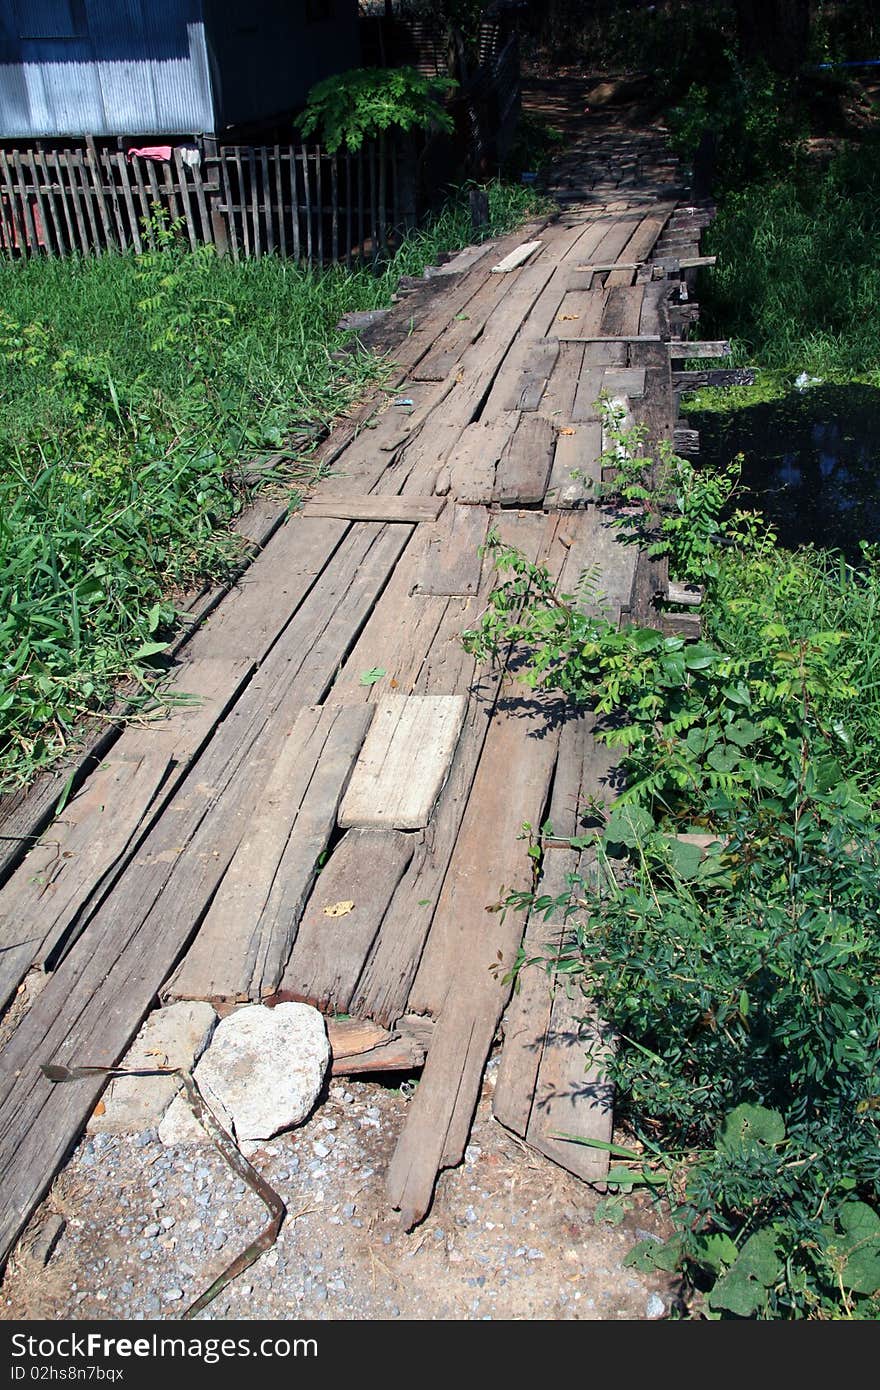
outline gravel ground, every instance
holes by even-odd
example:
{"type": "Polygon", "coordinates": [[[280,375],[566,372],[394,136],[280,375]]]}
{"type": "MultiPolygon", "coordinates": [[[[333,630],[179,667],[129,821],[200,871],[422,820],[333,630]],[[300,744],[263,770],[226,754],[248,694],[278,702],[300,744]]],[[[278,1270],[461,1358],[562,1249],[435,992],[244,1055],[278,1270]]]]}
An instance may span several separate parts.
{"type": "MultiPolygon", "coordinates": [[[[496,1060],[491,1061],[464,1165],[441,1176],[432,1210],[423,1225],[406,1234],[384,1198],[384,1171],[404,1119],[412,1082],[395,1089],[368,1081],[336,1081],[306,1124],[261,1146],[251,1161],[284,1198],[288,1212],[276,1246],[220,1293],[201,1319],[478,1320],[658,1319],[668,1315],[675,1292],[664,1276],[646,1277],[623,1266],[624,1256],[637,1239],[664,1234],[658,1215],[637,1197],[619,1226],[601,1219],[600,1195],[520,1143],[491,1118],[490,1103],[496,1060]]],[[[265,1226],[265,1208],[210,1144],[165,1148],[153,1129],[140,1134],[85,1136],[32,1220],[10,1262],[0,1292],[3,1318],[176,1319],[265,1226]],[[42,1252],[33,1248],[52,1213],[64,1218],[64,1227],[45,1268],[42,1252]]]]}

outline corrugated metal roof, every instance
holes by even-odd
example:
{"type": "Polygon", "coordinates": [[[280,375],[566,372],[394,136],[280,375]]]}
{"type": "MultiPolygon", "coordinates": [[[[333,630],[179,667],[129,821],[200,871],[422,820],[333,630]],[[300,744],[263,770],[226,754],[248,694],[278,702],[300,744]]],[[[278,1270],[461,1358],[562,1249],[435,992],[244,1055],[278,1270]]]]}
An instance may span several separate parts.
{"type": "Polygon", "coordinates": [[[0,0],[0,138],[30,138],[93,135],[131,135],[213,132],[214,104],[200,0],[0,0]]]}

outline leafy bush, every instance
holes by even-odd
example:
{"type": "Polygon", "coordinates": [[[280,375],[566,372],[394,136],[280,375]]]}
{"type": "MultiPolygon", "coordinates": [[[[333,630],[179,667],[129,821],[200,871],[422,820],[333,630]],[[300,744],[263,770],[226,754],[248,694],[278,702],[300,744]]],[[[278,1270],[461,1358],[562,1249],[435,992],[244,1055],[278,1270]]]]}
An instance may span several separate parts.
{"type": "MultiPolygon", "coordinates": [[[[557,594],[546,570],[492,542],[503,581],[465,645],[482,658],[517,643],[528,685],[552,685],[599,715],[599,735],[618,750],[625,789],[601,828],[577,839],[594,845],[597,869],[554,904],[568,913],[566,944],[551,965],[583,980],[618,1041],[612,1059],[602,1058],[618,1088],[618,1113],[635,1140],[609,1178],[624,1193],[641,1183],[669,1198],[676,1234],[665,1246],[648,1241],[632,1251],[632,1263],[678,1271],[704,1317],[875,1318],[880,1314],[880,1099],[877,1082],[880,994],[880,814],[874,801],[879,758],[875,755],[867,795],[852,772],[864,771],[853,736],[862,708],[860,646],[877,639],[818,626],[829,610],[814,603],[814,576],[833,571],[811,553],[787,558],[752,529],[745,547],[722,547],[706,566],[708,640],[695,642],[598,618],[589,575],[580,594],[557,594]],[[696,831],[710,839],[708,850],[685,834],[696,831]]],[[[871,569],[863,577],[847,571],[836,616],[854,615],[879,592],[871,569]]],[[[618,485],[643,490],[655,515],[662,509],[638,476],[618,485]]]]}
{"type": "Polygon", "coordinates": [[[333,154],[343,146],[351,152],[360,149],[365,138],[373,138],[394,128],[406,132],[414,129],[452,131],[453,120],[440,99],[458,86],[454,79],[443,77],[429,78],[414,68],[405,66],[392,68],[371,68],[353,69],[320,82],[310,90],[306,107],[296,123],[306,136],[318,133],[326,149],[333,154]]]}

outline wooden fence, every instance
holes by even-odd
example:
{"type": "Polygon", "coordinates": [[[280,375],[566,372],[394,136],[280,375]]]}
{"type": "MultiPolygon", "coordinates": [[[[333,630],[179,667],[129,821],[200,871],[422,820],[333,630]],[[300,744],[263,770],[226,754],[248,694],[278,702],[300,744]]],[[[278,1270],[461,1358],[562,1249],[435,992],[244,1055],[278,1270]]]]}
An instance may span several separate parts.
{"type": "Polygon", "coordinates": [[[83,147],[49,150],[0,149],[0,249],[10,254],[61,256],[74,252],[91,254],[110,249],[143,251],[155,242],[153,220],[158,209],[183,226],[192,246],[209,242],[236,260],[275,253],[312,264],[373,259],[387,243],[392,230],[410,226],[416,217],[413,165],[395,144],[365,145],[359,153],[331,155],[307,145],[229,146],[203,159],[187,147],[174,148],[167,162],[100,148],[88,140],[83,147]]]}

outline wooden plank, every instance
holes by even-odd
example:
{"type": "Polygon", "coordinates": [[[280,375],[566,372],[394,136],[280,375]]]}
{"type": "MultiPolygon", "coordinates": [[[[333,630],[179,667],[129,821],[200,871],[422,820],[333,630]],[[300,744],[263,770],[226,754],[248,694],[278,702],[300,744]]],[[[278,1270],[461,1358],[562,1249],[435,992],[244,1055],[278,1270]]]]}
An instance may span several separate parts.
{"type": "Polygon", "coordinates": [[[726,387],[755,384],[755,368],[715,369],[683,371],[672,372],[672,385],[675,392],[692,391],[708,387],[726,387]]]}
{"type": "Polygon", "coordinates": [[[485,413],[490,416],[500,410],[517,410],[530,412],[537,410],[543,393],[560,351],[559,341],[555,338],[537,338],[517,343],[499,373],[485,408],[485,413]]]}
{"type": "Polygon", "coordinates": [[[553,327],[558,335],[566,335],[567,340],[585,339],[595,336],[600,330],[606,298],[604,289],[600,287],[595,290],[569,290],[562,300],[553,327]]]}
{"type": "Polygon", "coordinates": [[[361,496],[335,496],[321,492],[304,502],[303,515],[309,517],[332,517],[357,521],[414,522],[436,521],[445,505],[446,498],[434,496],[423,497],[411,495],[368,494],[361,496]]]}
{"type": "Polygon", "coordinates": [[[107,184],[109,205],[113,214],[119,248],[124,251],[128,246],[128,236],[113,164],[109,151],[103,150],[98,157],[101,176],[102,181],[107,184]]]}
{"type": "Polygon", "coordinates": [[[7,234],[7,248],[10,252],[17,247],[25,255],[27,251],[27,239],[19,212],[17,196],[12,180],[10,168],[10,160],[5,150],[0,149],[0,171],[4,180],[6,195],[6,204],[8,212],[8,223],[12,228],[12,235],[7,234]]]}
{"type": "Polygon", "coordinates": [[[625,541],[623,532],[617,524],[621,514],[615,508],[605,506],[591,508],[577,519],[558,586],[559,592],[576,596],[576,607],[589,615],[603,616],[616,625],[630,606],[638,557],[638,547],[625,541]],[[586,575],[590,579],[587,588],[581,588],[586,575]]]}
{"type": "Polygon", "coordinates": [[[73,246],[73,240],[65,241],[61,220],[58,214],[56,199],[56,182],[50,174],[46,155],[41,151],[36,151],[34,155],[35,161],[40,172],[55,234],[57,254],[62,255],[68,248],[73,246]]]}
{"type": "Polygon", "coordinates": [[[600,330],[602,334],[615,337],[629,337],[638,335],[642,301],[644,296],[644,285],[616,285],[607,290],[607,297],[600,330]]]}
{"type": "Polygon", "coordinates": [[[536,240],[523,243],[494,265],[491,269],[491,274],[506,274],[516,269],[527,261],[543,244],[541,240],[536,240]]]}
{"type": "Polygon", "coordinates": [[[247,208],[242,194],[243,212],[243,217],[247,216],[248,208],[252,217],[254,257],[258,260],[262,257],[261,212],[260,193],[257,174],[257,167],[254,148],[250,146],[247,150],[248,184],[247,208]]]}
{"type": "Polygon", "coordinates": [[[500,419],[475,421],[466,427],[449,455],[448,462],[450,473],[450,494],[456,501],[467,504],[485,504],[491,502],[494,495],[497,466],[509,438],[513,422],[506,415],[500,419]]]}
{"type": "MultiPolygon", "coordinates": [[[[488,571],[478,600],[451,601],[449,625],[440,631],[419,679],[418,690],[446,692],[455,689],[469,691],[467,714],[448,778],[432,818],[430,835],[421,840],[392,903],[352,999],[351,1011],[390,1026],[405,1012],[413,980],[436,916],[438,900],[447,877],[500,685],[501,673],[496,663],[475,668],[473,661],[463,667],[460,634],[469,619],[456,605],[484,604],[496,581],[495,571],[488,571]]],[[[547,560],[551,573],[558,575],[565,549],[553,543],[557,527],[540,512],[501,513],[496,525],[502,544],[513,545],[531,561],[547,560]]]]}
{"type": "Polygon", "coordinates": [[[41,170],[39,162],[39,152],[31,151],[28,161],[31,173],[32,189],[37,205],[37,213],[41,227],[43,240],[42,244],[48,257],[52,258],[54,254],[52,243],[52,238],[44,200],[42,184],[46,181],[41,177],[41,170]]]}
{"type": "Polygon", "coordinates": [[[17,150],[13,150],[11,157],[16,176],[26,235],[26,244],[21,249],[35,255],[39,255],[40,246],[31,206],[32,191],[25,178],[25,166],[30,171],[32,181],[35,181],[33,166],[30,160],[25,161],[17,150]]]}
{"type": "Polygon", "coordinates": [[[177,176],[184,219],[191,250],[195,250],[199,243],[198,232],[192,210],[192,206],[187,183],[187,167],[179,147],[175,147],[173,152],[174,166],[177,176]]]}
{"type": "Polygon", "coordinates": [[[692,457],[698,455],[700,451],[700,436],[697,430],[685,427],[676,427],[674,431],[673,446],[676,453],[686,457],[692,457]]]}
{"type": "Polygon", "coordinates": [[[619,368],[615,367],[606,369],[603,376],[603,384],[602,389],[610,395],[622,394],[632,399],[642,397],[645,391],[645,369],[632,367],[628,368],[619,368]]]}
{"type": "Polygon", "coordinates": [[[303,913],[293,949],[279,987],[282,996],[309,1002],[326,1012],[348,1013],[352,994],[395,891],[413,855],[415,837],[398,831],[355,829],[347,831],[322,870],[303,913]]]}
{"type": "Polygon", "coordinates": [[[114,247],[114,241],[110,214],[105,197],[101,172],[94,140],[91,136],[86,135],[85,140],[85,161],[93,189],[104,236],[104,244],[109,248],[114,247]]]}
{"type": "Polygon", "coordinates": [[[552,468],[543,505],[549,508],[570,509],[582,507],[595,498],[594,486],[600,481],[601,468],[600,463],[602,432],[598,419],[576,424],[557,434],[552,468]]]}
{"type": "MultiPolygon", "coordinates": [[[[642,262],[649,256],[675,207],[674,202],[656,203],[638,225],[621,251],[621,256],[631,261],[642,262]]],[[[605,285],[611,287],[629,285],[631,278],[631,271],[616,269],[610,272],[605,285]]]]}
{"type": "Polygon", "coordinates": [[[263,145],[259,149],[260,156],[262,199],[266,222],[267,253],[274,254],[275,249],[275,235],[270,182],[268,154],[267,146],[263,145]]]}
{"type": "Polygon", "coordinates": [[[110,872],[122,865],[161,785],[163,801],[182,780],[198,750],[250,676],[254,662],[239,654],[238,659],[195,659],[178,676],[182,689],[195,703],[178,707],[146,731],[132,726],[116,741],[111,759],[99,765],[0,892],[0,946],[0,1007],[4,1006],[35,959],[56,964],[60,952],[69,950],[110,872]],[[127,800],[122,809],[110,802],[114,820],[109,823],[104,813],[117,782],[122,781],[127,800]],[[170,761],[174,771],[166,778],[170,761]]]}
{"type": "Polygon", "coordinates": [[[643,335],[655,334],[668,337],[670,329],[668,296],[669,288],[664,282],[646,284],[639,322],[639,333],[643,335]]]}
{"type": "Polygon", "coordinates": [[[585,365],[581,372],[570,414],[572,423],[597,421],[600,417],[600,408],[597,404],[605,383],[605,368],[598,366],[589,367],[585,365]]]}
{"type": "Polygon", "coordinates": [[[440,525],[431,532],[416,587],[418,593],[428,595],[465,595],[474,594],[479,590],[483,561],[480,549],[485,541],[489,523],[489,514],[485,508],[468,505],[453,505],[448,507],[440,525]]]}
{"type": "Polygon", "coordinates": [[[536,505],[542,502],[546,491],[554,454],[555,436],[552,426],[540,416],[522,415],[499,461],[496,478],[495,497],[502,507],[536,505]]]}
{"type": "MultiPolygon", "coordinates": [[[[558,953],[565,926],[565,913],[559,910],[549,914],[534,905],[530,908],[522,948],[526,963],[518,974],[516,988],[506,1011],[503,1024],[504,1043],[492,1099],[492,1113],[501,1123],[525,1138],[553,1003],[552,961],[558,953]]],[[[565,720],[562,729],[547,819],[555,837],[564,843],[580,832],[579,808],[595,790],[590,786],[583,788],[583,773],[594,724],[591,714],[574,715],[565,720]]],[[[568,848],[545,855],[536,896],[554,899],[568,892],[569,876],[576,873],[581,852],[568,848]]]]}
{"type": "Polygon", "coordinates": [[[279,747],[267,779],[250,807],[244,807],[247,825],[194,942],[168,990],[174,997],[232,1000],[259,999],[274,992],[279,986],[317,871],[319,858],[327,846],[336,823],[337,811],[373,712],[369,706],[324,706],[305,709],[279,747]]]}
{"type": "Polygon", "coordinates": [[[135,180],[141,211],[141,224],[142,234],[150,248],[155,246],[155,238],[151,223],[151,211],[142,171],[140,158],[136,157],[128,162],[129,169],[134,171],[135,180]]]}
{"type": "Polygon", "coordinates": [[[435,967],[429,973],[420,968],[413,990],[413,1012],[440,1014],[424,1070],[388,1171],[386,1189],[392,1205],[401,1210],[405,1226],[412,1227],[428,1210],[439,1169],[461,1162],[479,1093],[484,1067],[510,988],[504,977],[512,964],[523,931],[523,913],[490,911],[507,892],[530,887],[532,862],[519,838],[523,820],[537,821],[544,807],[559,735],[552,704],[537,699],[521,700],[511,686],[493,717],[437,911],[437,919],[445,928],[442,935],[433,929],[426,951],[435,967]],[[486,825],[492,825],[493,855],[486,852],[486,825]]]}
{"type": "Polygon", "coordinates": [[[731,352],[731,343],[725,340],[715,341],[679,341],[671,340],[668,345],[670,358],[675,360],[696,359],[711,359],[729,356],[731,352]]]}
{"type": "Polygon", "coordinates": [[[392,694],[379,702],[375,718],[363,746],[339,812],[339,827],[371,827],[407,830],[424,829],[447,777],[465,715],[466,699],[462,695],[412,696],[392,694]]]}
{"type": "Polygon", "coordinates": [[[584,357],[584,350],[581,345],[572,343],[561,343],[559,355],[540,402],[539,411],[542,417],[549,420],[555,427],[565,427],[569,423],[584,357]]]}

